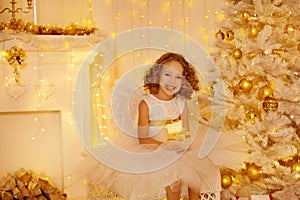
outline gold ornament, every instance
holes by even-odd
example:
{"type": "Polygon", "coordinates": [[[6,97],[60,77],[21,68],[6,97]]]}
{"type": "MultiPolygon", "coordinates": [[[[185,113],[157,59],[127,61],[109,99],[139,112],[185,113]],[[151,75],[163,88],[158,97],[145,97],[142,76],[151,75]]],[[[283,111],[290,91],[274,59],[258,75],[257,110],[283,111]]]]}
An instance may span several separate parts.
{"type": "Polygon", "coordinates": [[[225,36],[225,35],[220,29],[215,35],[216,38],[219,39],[224,40],[225,36]]]}
{"type": "Polygon", "coordinates": [[[292,167],[292,171],[295,172],[299,173],[300,171],[300,162],[297,162],[293,164],[292,167]]]}
{"type": "Polygon", "coordinates": [[[250,81],[245,78],[244,78],[240,80],[238,84],[238,87],[241,92],[248,92],[252,89],[253,85],[252,81],[250,81]]]}
{"type": "Polygon", "coordinates": [[[228,189],[232,184],[232,180],[231,176],[227,174],[223,174],[222,176],[221,174],[221,184],[224,189],[228,189]]]}
{"type": "Polygon", "coordinates": [[[262,87],[261,87],[258,92],[259,98],[261,99],[265,99],[267,97],[272,97],[273,95],[273,91],[271,87],[267,85],[262,87]]]}
{"type": "Polygon", "coordinates": [[[232,51],[232,56],[236,59],[240,59],[242,56],[242,51],[240,49],[236,48],[232,51]]]}
{"type": "Polygon", "coordinates": [[[278,102],[275,98],[271,97],[266,97],[263,102],[262,106],[263,108],[266,112],[271,111],[276,111],[278,108],[278,102]]]}
{"type": "Polygon", "coordinates": [[[289,23],[286,27],[286,32],[289,34],[293,34],[295,30],[294,26],[290,24],[289,23]]]}
{"type": "Polygon", "coordinates": [[[254,26],[250,26],[252,27],[249,27],[248,31],[248,35],[251,37],[256,37],[258,34],[258,29],[254,26]]]}
{"type": "Polygon", "coordinates": [[[21,48],[17,46],[12,46],[10,50],[4,50],[5,58],[8,62],[14,69],[13,73],[14,73],[15,84],[16,83],[18,83],[19,85],[20,79],[20,73],[18,67],[22,65],[25,59],[25,51],[21,48]]]}
{"type": "Polygon", "coordinates": [[[240,17],[243,21],[247,21],[248,20],[250,16],[249,12],[245,11],[243,11],[242,13],[241,11],[240,17]]]}
{"type": "Polygon", "coordinates": [[[17,65],[22,65],[25,59],[25,51],[21,48],[16,46],[12,46],[10,50],[5,50],[5,57],[9,64],[14,67],[17,65]]]}
{"type": "Polygon", "coordinates": [[[297,48],[299,52],[300,50],[300,43],[298,43],[298,48],[297,48]]]}
{"type": "Polygon", "coordinates": [[[225,39],[230,41],[234,39],[234,32],[229,30],[230,31],[226,31],[225,35],[225,39]]]}
{"type": "Polygon", "coordinates": [[[23,49],[16,46],[13,46],[10,50],[14,58],[15,58],[19,65],[22,65],[25,59],[25,51],[23,49]]]}
{"type": "Polygon", "coordinates": [[[246,122],[250,122],[251,124],[255,124],[255,120],[257,117],[256,113],[252,112],[254,111],[250,111],[246,113],[244,119],[246,122]]]}
{"type": "Polygon", "coordinates": [[[251,180],[256,180],[260,178],[261,177],[261,173],[260,169],[256,166],[252,164],[253,165],[250,165],[247,169],[247,175],[250,179],[251,180]]]}

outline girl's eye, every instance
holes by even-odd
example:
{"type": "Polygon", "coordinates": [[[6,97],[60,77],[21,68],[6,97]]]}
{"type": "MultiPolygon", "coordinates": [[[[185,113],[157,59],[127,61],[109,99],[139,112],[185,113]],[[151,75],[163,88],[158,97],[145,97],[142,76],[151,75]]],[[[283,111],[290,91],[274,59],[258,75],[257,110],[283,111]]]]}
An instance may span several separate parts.
{"type": "Polygon", "coordinates": [[[176,79],[181,80],[182,78],[182,76],[176,76],[176,79]]]}
{"type": "Polygon", "coordinates": [[[170,76],[172,76],[168,73],[163,74],[168,77],[170,76]]]}

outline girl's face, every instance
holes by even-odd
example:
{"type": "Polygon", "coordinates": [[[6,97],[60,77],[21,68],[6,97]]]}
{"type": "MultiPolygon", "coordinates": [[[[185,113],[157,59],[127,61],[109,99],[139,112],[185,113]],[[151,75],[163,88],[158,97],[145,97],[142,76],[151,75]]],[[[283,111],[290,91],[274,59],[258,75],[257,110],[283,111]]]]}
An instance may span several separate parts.
{"type": "Polygon", "coordinates": [[[160,98],[165,99],[169,99],[173,98],[174,94],[176,94],[181,88],[183,81],[183,72],[184,70],[182,65],[177,61],[172,60],[164,64],[163,65],[160,74],[160,83],[159,81],[160,86],[158,94],[160,98]]]}

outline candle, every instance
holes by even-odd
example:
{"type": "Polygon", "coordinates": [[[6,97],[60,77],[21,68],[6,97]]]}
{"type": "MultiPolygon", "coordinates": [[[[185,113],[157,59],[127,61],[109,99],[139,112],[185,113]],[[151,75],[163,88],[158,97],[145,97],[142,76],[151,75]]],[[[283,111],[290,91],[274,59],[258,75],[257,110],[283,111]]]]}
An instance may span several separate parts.
{"type": "Polygon", "coordinates": [[[34,0],[33,6],[34,6],[33,10],[34,9],[33,11],[34,13],[34,25],[37,25],[37,20],[36,7],[36,0],[34,0]]]}

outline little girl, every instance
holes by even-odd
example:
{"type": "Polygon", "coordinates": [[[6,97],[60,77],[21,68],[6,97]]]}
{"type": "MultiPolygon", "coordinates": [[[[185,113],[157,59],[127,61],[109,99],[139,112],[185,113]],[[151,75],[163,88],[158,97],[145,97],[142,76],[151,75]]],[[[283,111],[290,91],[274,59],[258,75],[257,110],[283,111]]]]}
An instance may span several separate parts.
{"type": "Polygon", "coordinates": [[[185,99],[191,99],[191,95],[193,94],[193,90],[198,91],[199,89],[197,83],[199,82],[196,76],[195,70],[190,65],[182,56],[174,53],[166,53],[158,59],[154,65],[147,72],[144,78],[144,88],[149,94],[144,96],[143,100],[140,102],[139,107],[138,125],[139,127],[138,131],[140,144],[155,144],[160,145],[164,142],[156,140],[149,136],[149,126],[156,126],[154,125],[164,126],[169,129],[167,137],[169,139],[174,139],[174,137],[184,130],[189,130],[187,105],[186,107],[185,99]],[[177,130],[170,131],[170,127],[177,128],[177,130]],[[177,126],[173,127],[176,121],[177,126]]]}
{"type": "MultiPolygon", "coordinates": [[[[142,173],[132,173],[124,172],[101,166],[93,178],[106,188],[128,199],[136,200],[139,199],[155,199],[162,198],[165,194],[169,200],[176,200],[180,198],[183,188],[187,189],[189,200],[198,200],[200,191],[208,192],[220,190],[220,178],[219,169],[213,164],[209,158],[199,159],[198,154],[201,143],[201,136],[200,138],[197,130],[190,131],[190,125],[188,119],[189,112],[186,101],[192,98],[192,94],[199,90],[198,81],[195,69],[187,62],[183,56],[172,52],[167,52],[158,59],[153,66],[148,69],[144,77],[144,94],[138,106],[138,120],[137,137],[120,137],[114,142],[120,147],[129,146],[133,152],[152,152],[163,150],[169,151],[173,154],[179,155],[176,160],[166,164],[159,169],[142,173]]],[[[146,163],[149,165],[155,165],[152,163],[146,163]]]]}
{"type": "MultiPolygon", "coordinates": [[[[194,69],[181,55],[169,52],[161,56],[156,62],[153,67],[148,70],[144,78],[144,86],[147,91],[149,91],[149,94],[145,96],[139,105],[138,129],[140,144],[153,144],[162,145],[165,141],[155,139],[156,135],[154,137],[150,137],[149,130],[149,126],[155,126],[157,123],[165,126],[168,140],[173,140],[176,138],[183,140],[191,135],[187,134],[181,134],[181,138],[178,137],[179,133],[185,131],[185,133],[189,133],[188,114],[188,110],[185,101],[186,99],[190,99],[194,91],[199,91],[198,82],[199,82],[194,69]],[[177,125],[174,131],[174,125],[174,123],[178,124],[177,125]]],[[[172,191],[171,186],[166,186],[167,199],[178,199],[181,191],[172,191]]],[[[189,200],[199,199],[199,191],[194,191],[189,187],[189,200]]]]}

